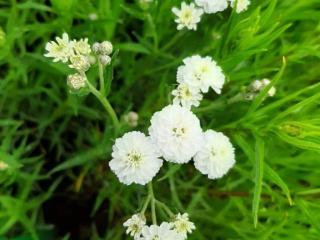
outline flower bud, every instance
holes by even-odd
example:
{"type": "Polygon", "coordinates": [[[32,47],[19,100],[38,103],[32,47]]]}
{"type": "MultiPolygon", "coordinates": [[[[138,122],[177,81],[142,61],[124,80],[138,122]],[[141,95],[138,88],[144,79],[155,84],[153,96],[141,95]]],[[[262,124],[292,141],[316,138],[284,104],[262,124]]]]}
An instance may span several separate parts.
{"type": "Polygon", "coordinates": [[[69,75],[67,79],[67,83],[70,88],[74,90],[78,90],[86,86],[86,77],[78,73],[74,73],[76,74],[69,75]]]}
{"type": "Polygon", "coordinates": [[[128,113],[124,116],[124,121],[131,127],[136,127],[138,125],[139,115],[135,112],[132,111],[128,113]]]}
{"type": "Polygon", "coordinates": [[[100,52],[100,43],[96,42],[92,45],[92,50],[95,54],[99,54],[100,52]]]}
{"type": "Polygon", "coordinates": [[[70,63],[69,67],[72,68],[73,68],[77,70],[82,72],[86,72],[90,67],[90,63],[88,57],[81,55],[75,55],[71,57],[70,58],[71,65],[70,63]]]}
{"type": "Polygon", "coordinates": [[[100,63],[105,66],[110,64],[111,62],[111,57],[107,55],[101,55],[99,58],[100,63]]]}
{"type": "Polygon", "coordinates": [[[263,86],[263,83],[260,81],[258,80],[254,80],[256,81],[252,82],[251,87],[253,91],[257,92],[261,90],[263,86]]]}
{"type": "Polygon", "coordinates": [[[113,46],[111,42],[107,41],[103,41],[100,45],[100,50],[99,50],[101,55],[109,55],[111,54],[113,50],[113,46]]]}

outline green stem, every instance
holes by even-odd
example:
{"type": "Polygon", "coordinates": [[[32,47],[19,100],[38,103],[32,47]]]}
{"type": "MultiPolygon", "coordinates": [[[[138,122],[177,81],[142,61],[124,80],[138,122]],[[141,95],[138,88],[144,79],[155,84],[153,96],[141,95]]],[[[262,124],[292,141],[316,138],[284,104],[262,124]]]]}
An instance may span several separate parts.
{"type": "Polygon", "coordinates": [[[149,196],[151,197],[151,205],[152,221],[155,226],[157,223],[156,213],[155,206],[156,198],[155,200],[153,189],[152,183],[151,181],[148,185],[149,196]]]}
{"type": "Polygon", "coordinates": [[[156,200],[156,204],[157,204],[167,213],[169,217],[173,218],[175,214],[172,212],[166,204],[158,200],[156,200]]]}
{"type": "Polygon", "coordinates": [[[87,83],[90,91],[101,103],[105,109],[108,113],[112,121],[115,128],[115,134],[117,134],[119,130],[120,126],[120,124],[117,116],[114,110],[109,102],[94,86],[87,80],[87,83]]]}
{"type": "Polygon", "coordinates": [[[103,95],[101,96],[105,96],[105,88],[104,75],[104,71],[103,66],[100,61],[100,59],[98,65],[99,70],[99,74],[100,86],[100,93],[103,95]]]}
{"type": "Polygon", "coordinates": [[[151,198],[151,197],[152,196],[148,195],[146,200],[141,211],[141,214],[145,215],[144,214],[150,202],[151,198]]]}

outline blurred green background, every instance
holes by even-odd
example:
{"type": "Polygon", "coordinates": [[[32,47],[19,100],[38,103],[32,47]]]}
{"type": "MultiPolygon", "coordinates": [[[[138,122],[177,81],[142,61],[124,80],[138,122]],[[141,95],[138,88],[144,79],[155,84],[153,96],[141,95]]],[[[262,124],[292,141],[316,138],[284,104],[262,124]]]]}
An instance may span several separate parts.
{"type": "MultiPolygon", "coordinates": [[[[28,240],[71,239],[111,240],[126,239],[122,223],[140,207],[146,194],[146,188],[133,185],[128,187],[121,184],[108,167],[113,138],[111,121],[97,100],[91,95],[80,97],[69,93],[66,82],[69,71],[63,64],[55,64],[43,56],[45,43],[66,31],[72,38],[88,38],[90,42],[109,40],[119,52],[114,65],[114,77],[109,98],[119,117],[130,111],[138,111],[140,119],[137,129],[146,132],[152,114],[171,102],[170,93],[175,86],[177,69],[183,58],[196,54],[212,56],[223,69],[228,80],[221,95],[208,93],[195,113],[200,117],[203,128],[222,131],[230,137],[236,148],[237,163],[234,169],[222,179],[213,181],[198,173],[191,164],[180,166],[165,164],[154,185],[156,195],[174,210],[189,213],[198,228],[189,238],[199,240],[240,239],[320,240],[320,82],[320,0],[252,0],[249,10],[238,15],[232,14],[230,9],[218,14],[204,16],[196,31],[177,31],[171,7],[181,5],[179,0],[156,0],[148,6],[137,1],[111,0],[0,0],[0,159],[10,167],[0,172],[0,239],[28,240]],[[228,104],[227,101],[256,79],[270,78],[277,89],[276,97],[228,104]]],[[[92,69],[88,75],[92,83],[97,80],[97,69],[92,69]]],[[[128,126],[122,124],[121,133],[131,130],[128,126]]]]}

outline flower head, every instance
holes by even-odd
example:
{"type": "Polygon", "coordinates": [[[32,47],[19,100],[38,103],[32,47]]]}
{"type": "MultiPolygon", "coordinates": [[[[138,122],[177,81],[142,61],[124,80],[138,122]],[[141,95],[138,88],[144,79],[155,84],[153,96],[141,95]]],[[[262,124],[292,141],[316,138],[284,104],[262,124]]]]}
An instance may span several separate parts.
{"type": "Polygon", "coordinates": [[[88,42],[88,40],[86,37],[85,39],[75,40],[73,40],[73,48],[76,54],[89,55],[91,52],[91,48],[88,42]]]}
{"type": "Polygon", "coordinates": [[[202,95],[200,92],[200,90],[196,88],[192,88],[188,85],[185,83],[181,83],[176,89],[172,91],[172,95],[174,96],[173,103],[175,104],[179,104],[184,107],[190,110],[191,106],[195,106],[197,107],[199,106],[203,96],[202,95]]]}
{"type": "Polygon", "coordinates": [[[127,228],[126,233],[131,236],[135,238],[133,239],[139,239],[141,235],[143,227],[146,225],[146,221],[145,217],[141,214],[135,214],[122,225],[127,228]]]}
{"type": "Polygon", "coordinates": [[[56,37],[56,41],[52,41],[47,43],[45,47],[45,48],[47,52],[44,56],[53,58],[53,61],[56,62],[61,61],[65,63],[68,61],[69,57],[73,55],[74,53],[73,48],[73,44],[75,44],[71,41],[69,41],[69,37],[67,33],[63,33],[62,38],[56,37]]]}
{"type": "Polygon", "coordinates": [[[196,155],[194,158],[194,163],[196,168],[203,174],[208,175],[208,178],[213,179],[220,178],[228,172],[232,168],[235,163],[235,158],[234,149],[228,137],[223,134],[219,132],[216,132],[212,130],[209,130],[204,133],[205,143],[200,151],[196,155]]]}
{"type": "Polygon", "coordinates": [[[189,110],[178,105],[169,105],[154,114],[151,119],[151,125],[149,128],[150,137],[160,150],[164,158],[168,161],[178,163],[187,163],[198,151],[202,147],[203,139],[202,129],[201,128],[199,119],[189,110]]]}
{"type": "MultiPolygon", "coordinates": [[[[256,80],[251,83],[246,89],[246,91],[244,94],[244,98],[247,100],[251,100],[255,99],[258,94],[270,84],[270,80],[265,78],[265,79],[260,80],[256,80]]],[[[272,86],[267,93],[269,97],[273,97],[274,96],[276,92],[276,88],[273,86],[272,86]]]]}
{"type": "Polygon", "coordinates": [[[236,2],[236,0],[229,0],[231,3],[231,5],[234,9],[235,5],[236,3],[237,4],[236,6],[236,12],[239,13],[240,13],[247,10],[249,5],[250,5],[250,0],[237,0],[237,3],[236,2]]]}
{"type": "Polygon", "coordinates": [[[123,137],[116,139],[114,146],[113,144],[112,160],[108,163],[111,169],[118,177],[121,182],[128,185],[134,183],[144,185],[152,180],[152,179],[157,173],[162,165],[162,161],[159,157],[158,151],[156,147],[151,141],[149,137],[146,137],[143,133],[136,131],[126,133],[123,137]]]}
{"type": "Polygon", "coordinates": [[[197,28],[197,24],[200,22],[202,14],[203,14],[203,10],[197,7],[192,3],[189,5],[182,1],[181,5],[181,9],[175,8],[177,7],[172,8],[172,12],[177,16],[177,18],[174,22],[178,23],[177,29],[180,30],[184,28],[186,28],[190,30],[196,30],[197,28]]]}
{"type": "Polygon", "coordinates": [[[195,230],[195,226],[194,223],[189,220],[189,218],[188,213],[180,214],[179,212],[175,217],[174,221],[173,222],[173,228],[177,233],[181,234],[184,238],[185,239],[187,238],[187,234],[190,233],[192,233],[193,230],[195,230]]]}
{"type": "Polygon", "coordinates": [[[184,65],[179,67],[177,73],[177,81],[180,83],[185,83],[192,88],[199,89],[204,93],[208,92],[210,86],[216,93],[220,94],[222,88],[225,81],[225,77],[221,69],[211,57],[202,57],[197,55],[183,59],[184,65]]]}
{"type": "Polygon", "coordinates": [[[90,63],[89,58],[90,57],[78,54],[70,57],[70,62],[69,67],[72,68],[73,68],[81,72],[86,72],[90,67],[90,63]]]}
{"type": "Polygon", "coordinates": [[[87,80],[85,76],[78,73],[74,73],[76,74],[69,75],[67,79],[67,83],[70,88],[74,90],[78,90],[86,86],[86,82],[87,80]]]}
{"type": "Polygon", "coordinates": [[[228,6],[228,0],[195,0],[195,2],[199,7],[203,8],[204,12],[209,14],[224,11],[228,6]]]}
{"type": "Polygon", "coordinates": [[[172,224],[171,224],[167,222],[163,222],[160,226],[156,225],[147,226],[143,227],[142,232],[142,236],[141,240],[179,240],[182,238],[181,237],[176,231],[172,229],[172,224]]]}

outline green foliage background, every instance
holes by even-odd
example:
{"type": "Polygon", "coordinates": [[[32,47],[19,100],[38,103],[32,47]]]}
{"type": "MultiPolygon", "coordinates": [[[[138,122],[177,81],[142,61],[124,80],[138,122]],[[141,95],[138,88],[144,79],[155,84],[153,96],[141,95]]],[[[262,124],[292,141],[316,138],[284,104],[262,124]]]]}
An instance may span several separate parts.
{"type": "MultiPolygon", "coordinates": [[[[0,0],[0,160],[9,164],[9,169],[0,173],[0,239],[93,239],[126,239],[122,223],[141,206],[147,190],[143,187],[121,185],[107,166],[114,138],[110,118],[92,95],[80,97],[69,93],[66,84],[66,76],[70,71],[61,64],[54,64],[43,56],[45,43],[66,31],[73,38],[88,37],[90,42],[111,40],[119,51],[114,66],[114,77],[109,98],[119,117],[132,109],[140,114],[139,129],[146,132],[151,114],[170,103],[170,92],[175,86],[176,69],[185,57],[195,54],[212,56],[222,67],[228,80],[221,95],[207,94],[200,107],[195,110],[204,128],[222,131],[231,138],[236,148],[237,165],[229,174],[220,180],[212,181],[198,173],[191,164],[179,167],[166,163],[154,184],[156,196],[177,211],[187,211],[198,228],[189,238],[198,240],[219,239],[265,239],[320,240],[320,112],[319,107],[320,91],[320,0],[253,0],[248,11],[238,15],[228,10],[222,13],[204,16],[197,31],[177,31],[170,8],[181,3],[177,0],[158,0],[146,8],[133,1],[115,0],[0,0]],[[254,101],[229,104],[226,102],[254,79],[270,78],[277,89],[276,96],[263,101],[266,90],[254,101]],[[93,21],[89,20],[89,13],[97,13],[100,19],[93,21]]],[[[97,69],[89,72],[91,82],[97,81],[97,69]]],[[[131,130],[122,123],[121,133],[131,130]]]]}

